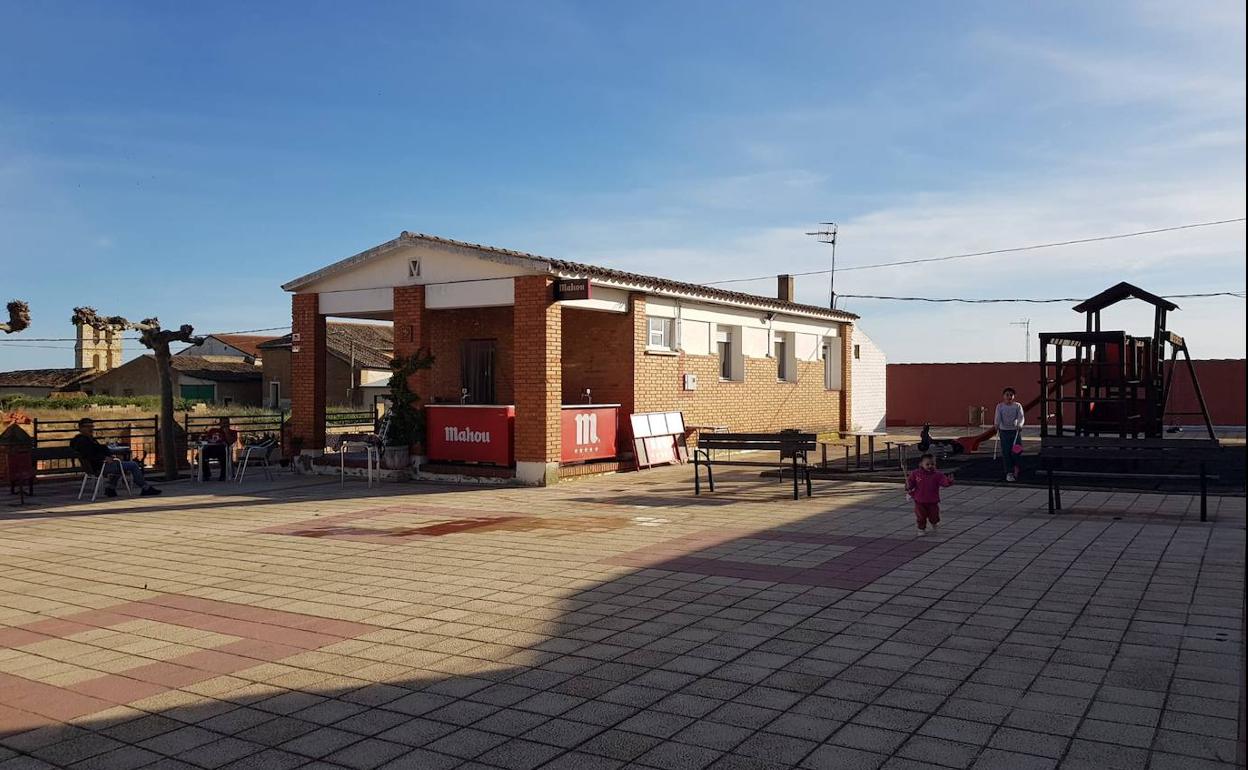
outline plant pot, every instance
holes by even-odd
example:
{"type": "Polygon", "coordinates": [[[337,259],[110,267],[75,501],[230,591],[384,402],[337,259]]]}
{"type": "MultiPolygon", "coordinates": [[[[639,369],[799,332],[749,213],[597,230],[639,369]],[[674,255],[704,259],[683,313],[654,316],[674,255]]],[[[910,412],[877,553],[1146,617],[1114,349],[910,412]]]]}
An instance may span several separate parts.
{"type": "Polygon", "coordinates": [[[382,449],[381,464],[382,468],[393,470],[399,470],[406,469],[410,463],[410,452],[409,447],[403,446],[387,446],[382,449]]]}

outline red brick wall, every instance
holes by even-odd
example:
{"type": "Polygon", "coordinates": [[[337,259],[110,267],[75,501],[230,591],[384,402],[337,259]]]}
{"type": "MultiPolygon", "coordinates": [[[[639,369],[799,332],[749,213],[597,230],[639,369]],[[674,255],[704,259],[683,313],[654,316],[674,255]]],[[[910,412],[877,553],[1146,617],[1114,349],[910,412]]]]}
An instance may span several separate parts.
{"type": "Polygon", "coordinates": [[[720,382],[718,356],[683,355],[658,355],[645,352],[646,330],[644,297],[634,296],[635,412],[681,411],[688,425],[722,425],[735,432],[772,431],[788,428],[815,430],[836,430],[842,427],[842,392],[825,390],[823,362],[799,362],[797,382],[778,382],[776,360],[746,358],[744,382],[720,382]],[[682,382],[684,373],[696,374],[698,382],[696,391],[683,391],[682,382]]]}
{"type": "MultiPolygon", "coordinates": [[[[430,331],[429,314],[425,307],[425,286],[407,286],[393,288],[393,328],[395,356],[410,356],[418,351],[430,348],[430,331]]],[[[432,374],[430,370],[418,370],[409,379],[409,386],[421,399],[423,404],[432,400],[430,395],[432,374]]]]}
{"type": "Polygon", "coordinates": [[[294,294],[292,298],[292,332],[300,336],[293,346],[299,350],[291,355],[291,382],[289,390],[291,401],[290,436],[302,442],[302,448],[308,450],[322,450],[325,444],[326,366],[326,334],[325,317],[319,313],[319,296],[315,294],[294,294]]]}
{"type": "Polygon", "coordinates": [[[586,388],[591,389],[594,403],[619,403],[625,417],[633,411],[633,366],[634,324],[632,315],[564,308],[562,312],[562,401],[567,404],[584,403],[583,393],[586,388]]]}
{"type": "Polygon", "coordinates": [[[557,462],[560,455],[560,429],[562,326],[561,307],[552,301],[551,280],[546,276],[536,275],[515,277],[514,324],[514,386],[516,411],[515,430],[515,457],[518,462],[557,462]]]}
{"type": "Polygon", "coordinates": [[[512,307],[494,307],[490,308],[440,309],[427,311],[430,344],[435,360],[431,376],[431,387],[427,390],[430,400],[437,398],[444,402],[458,403],[461,396],[461,362],[463,341],[477,339],[493,339],[497,341],[495,365],[495,402],[501,404],[514,404],[515,395],[514,374],[514,315],[512,307]]]}
{"type": "MultiPolygon", "coordinates": [[[[1034,362],[990,362],[973,363],[888,364],[887,369],[887,421],[889,425],[912,426],[930,422],[935,425],[966,425],[968,418],[968,406],[986,406],[990,421],[1002,387],[1015,386],[1021,402],[1027,403],[1039,394],[1039,364],[1034,362]]],[[[1245,425],[1245,360],[1200,360],[1195,363],[1198,378],[1215,425],[1245,425]]],[[[1198,406],[1184,366],[1177,374],[1169,408],[1175,411],[1198,411],[1198,406]]],[[[1038,421],[1038,407],[1028,412],[1028,421],[1034,425],[1038,421]]],[[[1199,415],[1181,418],[1184,424],[1199,424],[1199,415]]]]}

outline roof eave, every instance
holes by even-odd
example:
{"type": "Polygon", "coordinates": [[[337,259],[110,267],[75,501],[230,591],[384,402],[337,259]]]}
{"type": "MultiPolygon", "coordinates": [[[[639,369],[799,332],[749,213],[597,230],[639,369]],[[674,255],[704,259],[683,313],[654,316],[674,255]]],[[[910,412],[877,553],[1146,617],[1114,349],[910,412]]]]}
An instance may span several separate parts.
{"type": "Polygon", "coordinates": [[[552,266],[550,270],[551,274],[563,278],[588,278],[598,285],[630,291],[638,291],[657,295],[766,312],[780,313],[836,322],[850,323],[860,318],[855,314],[834,310],[821,311],[814,308],[791,305],[787,306],[780,301],[770,302],[761,297],[755,302],[715,296],[709,293],[704,294],[692,291],[683,291],[644,282],[632,282],[600,276],[591,271],[581,271],[557,269],[552,266]]]}

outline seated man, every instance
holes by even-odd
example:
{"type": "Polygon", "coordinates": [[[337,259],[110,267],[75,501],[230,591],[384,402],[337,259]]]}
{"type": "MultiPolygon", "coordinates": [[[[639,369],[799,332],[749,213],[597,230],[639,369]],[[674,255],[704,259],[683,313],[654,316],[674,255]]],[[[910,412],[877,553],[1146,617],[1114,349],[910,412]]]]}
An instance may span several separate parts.
{"type": "Polygon", "coordinates": [[[105,497],[116,497],[116,486],[122,473],[129,473],[137,486],[141,488],[143,496],[160,495],[161,491],[145,481],[142,465],[132,461],[108,461],[112,455],[107,446],[97,441],[93,436],[94,424],[92,418],[81,418],[78,423],[79,433],[70,442],[70,447],[75,450],[91,473],[98,475],[103,472],[106,478],[105,497]]]}
{"type": "Polygon", "coordinates": [[[201,449],[202,457],[201,461],[204,465],[204,476],[206,481],[208,476],[208,461],[214,459],[218,460],[220,467],[219,481],[225,481],[227,470],[229,453],[237,441],[238,433],[230,428],[230,421],[228,417],[220,417],[218,426],[211,428],[204,433],[203,440],[208,444],[201,449]]]}

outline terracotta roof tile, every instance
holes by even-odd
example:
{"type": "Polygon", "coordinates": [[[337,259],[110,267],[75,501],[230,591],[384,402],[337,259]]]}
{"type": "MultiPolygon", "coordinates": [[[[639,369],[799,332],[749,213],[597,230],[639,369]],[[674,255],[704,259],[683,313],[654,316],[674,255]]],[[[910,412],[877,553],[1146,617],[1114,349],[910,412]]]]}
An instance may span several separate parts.
{"type": "Polygon", "coordinates": [[[50,369],[16,370],[5,372],[0,372],[0,387],[45,387],[57,389],[78,385],[95,377],[100,373],[88,368],[54,368],[50,369]]]}
{"type": "MultiPolygon", "coordinates": [[[[327,337],[326,344],[330,353],[343,360],[349,362],[353,355],[357,365],[364,368],[381,369],[388,369],[393,355],[393,329],[390,325],[337,322],[327,322],[327,337]]],[[[272,339],[259,345],[259,350],[291,348],[291,334],[281,337],[272,339]]]]}

